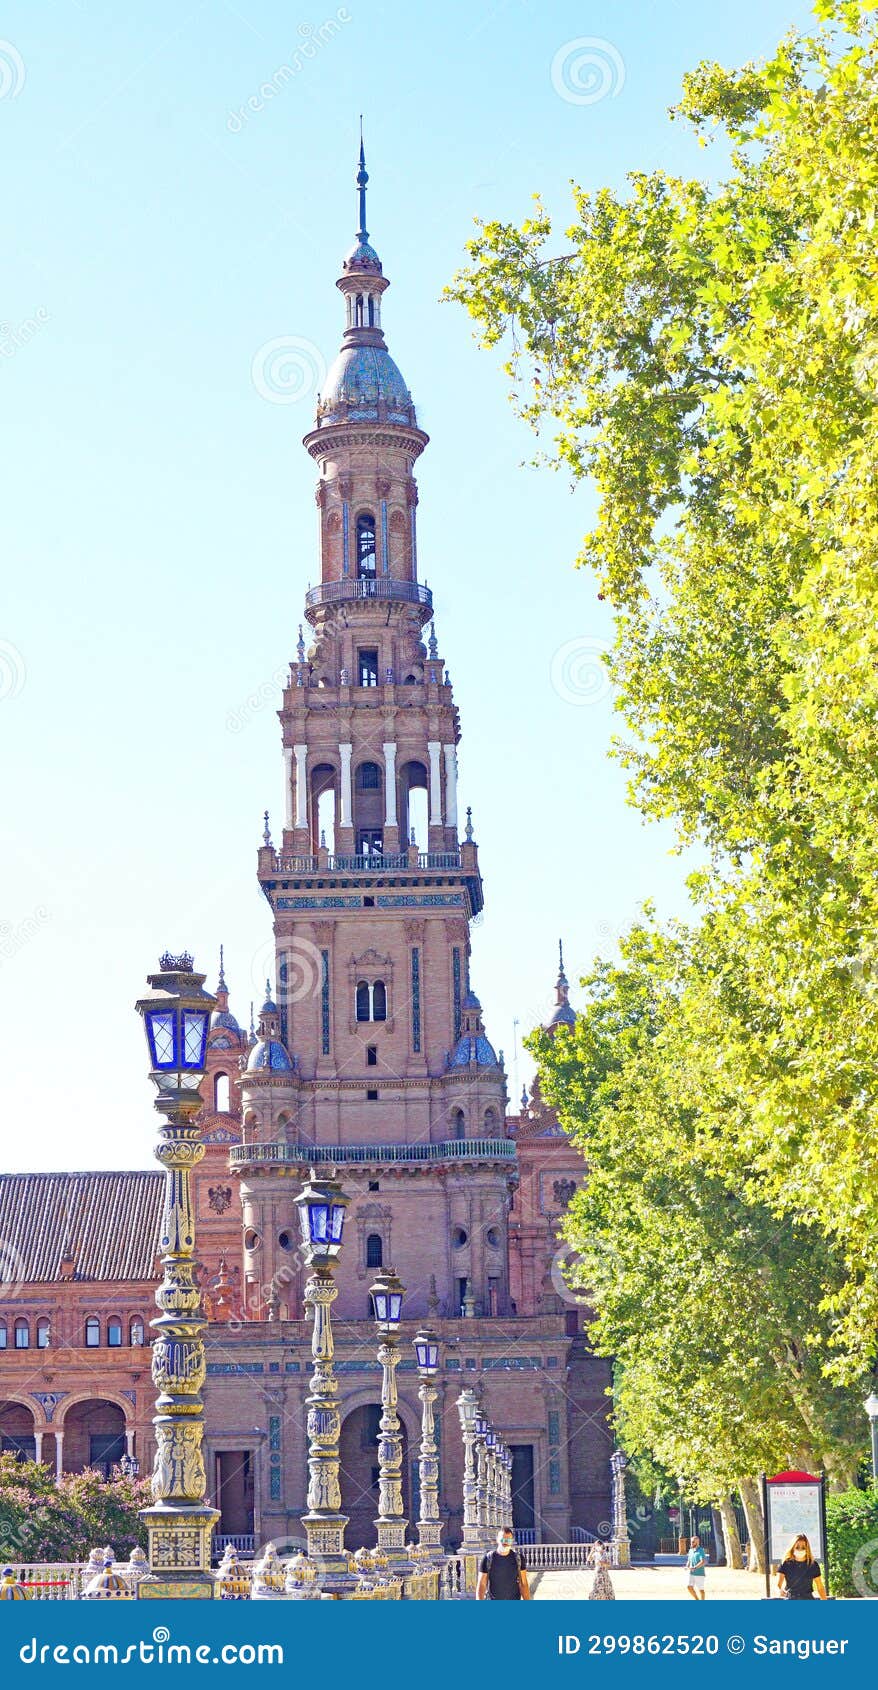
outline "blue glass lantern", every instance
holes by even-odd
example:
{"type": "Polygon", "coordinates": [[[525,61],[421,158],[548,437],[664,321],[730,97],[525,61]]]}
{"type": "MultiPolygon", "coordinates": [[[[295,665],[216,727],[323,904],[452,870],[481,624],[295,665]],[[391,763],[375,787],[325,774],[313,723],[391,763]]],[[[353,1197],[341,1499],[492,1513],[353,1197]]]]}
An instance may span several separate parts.
{"type": "Polygon", "coordinates": [[[419,1329],[413,1341],[419,1372],[426,1377],[434,1376],[438,1372],[439,1360],[439,1341],[436,1333],[429,1329],[419,1329]]]}
{"type": "Polygon", "coordinates": [[[380,1271],[370,1289],[370,1296],[374,1320],[382,1330],[391,1331],[397,1328],[401,1318],[404,1288],[391,1268],[380,1271]]]}
{"type": "Polygon", "coordinates": [[[188,952],[177,956],[166,953],[160,959],[159,972],[147,977],[153,995],[138,1001],[136,1008],[143,1015],[150,1057],[151,1078],[160,1092],[197,1091],[204,1076],[210,1016],[216,1005],[216,999],[202,988],[206,975],[195,972],[192,956],[188,952]]]}
{"type": "Polygon", "coordinates": [[[489,1449],[494,1449],[498,1443],[497,1435],[492,1426],[489,1425],[486,1434],[486,1444],[489,1449]]]}
{"type": "Polygon", "coordinates": [[[475,1422],[475,1432],[476,1436],[481,1438],[485,1437],[488,1431],[488,1421],[482,1414],[477,1414],[475,1422]]]}
{"type": "Polygon", "coordinates": [[[337,1259],[341,1248],[345,1214],[349,1199],[338,1182],[330,1175],[335,1173],[333,1168],[329,1177],[320,1179],[314,1169],[310,1171],[308,1182],[296,1200],[299,1211],[303,1247],[308,1262],[315,1266],[328,1266],[337,1259]]]}

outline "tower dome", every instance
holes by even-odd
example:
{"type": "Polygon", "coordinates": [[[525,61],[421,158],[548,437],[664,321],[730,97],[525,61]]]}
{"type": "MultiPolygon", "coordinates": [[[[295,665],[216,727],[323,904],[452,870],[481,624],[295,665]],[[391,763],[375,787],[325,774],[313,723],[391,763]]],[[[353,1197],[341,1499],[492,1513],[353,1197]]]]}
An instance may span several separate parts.
{"type": "Polygon", "coordinates": [[[346,299],[346,326],[341,350],[329,370],[317,406],[317,421],[321,427],[334,422],[379,420],[411,427],[417,424],[411,394],[396,363],[387,350],[381,326],[381,296],[388,286],[378,253],[370,243],[365,221],[367,172],[361,136],[357,183],[359,203],[359,225],[355,243],[345,258],[337,285],[346,299]]]}

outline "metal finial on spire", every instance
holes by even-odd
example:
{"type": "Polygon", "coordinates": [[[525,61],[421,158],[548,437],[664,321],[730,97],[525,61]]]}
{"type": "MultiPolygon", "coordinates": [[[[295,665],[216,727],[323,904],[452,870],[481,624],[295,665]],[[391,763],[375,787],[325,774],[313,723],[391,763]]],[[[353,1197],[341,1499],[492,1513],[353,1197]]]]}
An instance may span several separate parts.
{"type": "Polygon", "coordinates": [[[467,805],[466,816],[465,838],[467,842],[472,842],[473,838],[472,813],[472,807],[467,805]]]}
{"type": "Polygon", "coordinates": [[[254,1003],[252,999],[250,1002],[250,1020],[249,1031],[251,1044],[256,1042],[254,1014],[254,1003]]]}
{"type": "Polygon", "coordinates": [[[264,844],[270,847],[272,843],[269,824],[269,813],[267,809],[264,813],[264,832],[263,836],[264,844]]]}
{"type": "Polygon", "coordinates": [[[220,959],[218,983],[218,991],[227,991],[227,986],[224,974],[224,947],[221,943],[219,953],[220,959]]]}
{"type": "Polygon", "coordinates": [[[361,113],[360,118],[360,134],[359,167],[357,173],[359,227],[357,231],[357,240],[362,244],[368,243],[369,236],[366,224],[366,189],[369,179],[365,164],[364,146],[361,113]]]}

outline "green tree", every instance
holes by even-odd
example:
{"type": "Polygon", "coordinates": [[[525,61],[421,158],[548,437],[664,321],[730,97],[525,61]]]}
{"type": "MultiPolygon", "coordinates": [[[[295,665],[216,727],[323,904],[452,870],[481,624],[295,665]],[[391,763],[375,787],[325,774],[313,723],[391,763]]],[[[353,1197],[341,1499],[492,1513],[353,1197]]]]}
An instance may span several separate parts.
{"type": "Polygon", "coordinates": [[[92,1548],[111,1544],[118,1559],[126,1559],[134,1546],[146,1548],[146,1533],[137,1511],[151,1504],[150,1480],[122,1477],[106,1480],[92,1468],[78,1474],[65,1474],[57,1485],[49,1468],[37,1462],[20,1460],[10,1452],[0,1454],[0,1555],[11,1562],[84,1560],[92,1548]]]}
{"type": "Polygon", "coordinates": [[[542,435],[555,432],[550,461],[597,484],[600,508],[579,560],[592,568],[615,616],[614,673],[628,733],[615,749],[630,772],[632,800],[648,815],[674,818],[681,841],[704,846],[707,866],[691,881],[700,923],[683,961],[680,995],[692,1064],[721,1072],[729,1115],[704,1114],[705,1161],[723,1184],[830,1241],[836,1267],[826,1284],[837,1379],[855,1382],[874,1357],[878,1302],[874,1242],[878,1217],[878,1139],[874,1077],[878,1063],[878,541],[875,463],[878,368],[878,117],[875,8],[860,1],[823,0],[813,35],[787,37],[769,63],[733,71],[704,64],[687,78],[678,111],[705,144],[719,127],[732,143],[728,180],[717,187],[660,173],[633,175],[626,193],[574,191],[576,219],[560,245],[542,205],[522,226],[483,224],[470,247],[471,262],[448,291],[475,316],[485,345],[509,341],[514,404],[542,435]]]}

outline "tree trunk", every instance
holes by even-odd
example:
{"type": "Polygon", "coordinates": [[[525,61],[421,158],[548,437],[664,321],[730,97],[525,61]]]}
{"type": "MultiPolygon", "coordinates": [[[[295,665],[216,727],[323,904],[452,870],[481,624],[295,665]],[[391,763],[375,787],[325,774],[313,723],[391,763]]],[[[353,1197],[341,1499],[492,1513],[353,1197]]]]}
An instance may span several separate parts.
{"type": "Polygon", "coordinates": [[[711,1521],[714,1543],[715,1560],[717,1565],[722,1563],[725,1553],[721,1522],[718,1508],[714,1503],[711,1507],[711,1521]]]}
{"type": "Polygon", "coordinates": [[[764,1541],[764,1520],[759,1483],[753,1478],[745,1478],[740,1481],[740,1492],[748,1529],[750,1548],[749,1567],[751,1571],[765,1572],[764,1541]]]}
{"type": "Polygon", "coordinates": [[[726,1566],[731,1569],[741,1569],[743,1565],[743,1557],[734,1509],[731,1497],[727,1495],[720,1498],[717,1505],[720,1513],[726,1556],[726,1566]]]}

